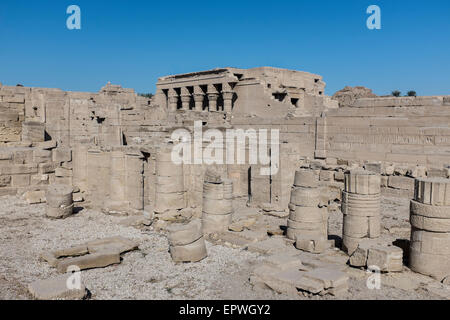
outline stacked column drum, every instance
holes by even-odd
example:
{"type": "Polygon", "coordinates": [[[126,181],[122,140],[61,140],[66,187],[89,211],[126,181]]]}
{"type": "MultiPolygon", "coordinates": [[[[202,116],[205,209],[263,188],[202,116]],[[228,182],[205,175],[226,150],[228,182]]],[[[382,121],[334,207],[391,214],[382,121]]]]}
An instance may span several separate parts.
{"type": "Polygon", "coordinates": [[[169,251],[174,262],[197,262],[207,257],[207,251],[205,242],[202,231],[201,221],[196,220],[184,225],[180,224],[173,225],[168,229],[169,233],[168,237],[170,246],[169,251]]]}
{"type": "Polygon", "coordinates": [[[47,211],[46,214],[48,217],[56,219],[62,219],[72,215],[74,206],[73,201],[73,188],[69,186],[65,185],[53,185],[48,187],[46,194],[47,211]]]}
{"type": "Polygon", "coordinates": [[[168,210],[179,210],[186,207],[185,192],[183,172],[183,165],[174,163],[171,157],[171,148],[167,149],[163,149],[158,152],[156,156],[156,181],[155,212],[162,213],[168,210]]]}
{"type": "Polygon", "coordinates": [[[353,170],[345,173],[345,185],[342,198],[342,211],[344,215],[343,220],[343,250],[350,255],[356,250],[362,239],[374,239],[379,237],[381,232],[380,196],[381,190],[380,186],[381,182],[381,177],[377,174],[369,171],[361,170],[353,170]]]}
{"type": "Polygon", "coordinates": [[[319,208],[321,188],[318,187],[318,178],[314,171],[306,169],[300,169],[295,174],[294,185],[291,192],[291,197],[289,206],[290,214],[287,223],[287,229],[286,236],[292,240],[296,240],[296,244],[297,248],[306,251],[315,252],[325,250],[324,245],[317,246],[319,243],[323,244],[327,243],[328,231],[328,214],[326,209],[319,208]]]}
{"type": "Polygon", "coordinates": [[[450,276],[450,180],[441,178],[430,178],[426,179],[416,179],[415,184],[415,195],[410,204],[410,222],[412,227],[411,236],[409,260],[410,268],[416,272],[434,277],[440,281],[450,276]]]}
{"type": "Polygon", "coordinates": [[[206,171],[203,188],[203,194],[202,221],[204,234],[219,232],[225,231],[232,222],[232,216],[234,212],[233,205],[233,182],[229,179],[222,179],[218,176],[208,171],[206,171]]]}

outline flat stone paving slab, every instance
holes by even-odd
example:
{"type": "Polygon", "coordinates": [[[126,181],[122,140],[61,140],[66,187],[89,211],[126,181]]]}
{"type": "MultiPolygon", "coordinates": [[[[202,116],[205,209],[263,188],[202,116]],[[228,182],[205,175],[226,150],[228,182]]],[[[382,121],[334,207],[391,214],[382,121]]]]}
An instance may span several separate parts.
{"type": "Polygon", "coordinates": [[[86,288],[82,283],[78,289],[68,289],[68,279],[70,285],[70,281],[69,277],[73,274],[67,273],[54,278],[43,280],[36,281],[28,285],[28,289],[30,293],[35,299],[40,300],[78,300],[83,299],[86,295],[86,288]]]}

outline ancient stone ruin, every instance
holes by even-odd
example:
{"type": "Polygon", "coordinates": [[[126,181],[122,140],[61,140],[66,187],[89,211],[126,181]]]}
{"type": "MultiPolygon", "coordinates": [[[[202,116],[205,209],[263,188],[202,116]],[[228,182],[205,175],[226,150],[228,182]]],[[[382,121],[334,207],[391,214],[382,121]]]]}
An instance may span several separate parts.
{"type": "MultiPolygon", "coordinates": [[[[38,268],[53,268],[65,274],[70,266],[78,266],[84,275],[100,268],[128,268],[128,264],[137,264],[129,273],[138,272],[160,254],[168,268],[186,266],[198,278],[209,264],[223,262],[219,257],[227,247],[237,258],[247,254],[253,263],[230,267],[228,279],[235,285],[241,275],[244,279],[235,291],[243,294],[251,290],[247,297],[259,297],[259,292],[302,298],[327,296],[366,298],[353,284],[365,282],[367,270],[376,270],[396,288],[402,284],[406,296],[422,285],[439,297],[449,298],[450,257],[450,96],[396,97],[378,97],[365,87],[347,88],[332,97],[325,95],[325,85],[321,76],[305,72],[266,67],[248,69],[226,68],[161,77],[156,84],[157,91],[151,99],[109,83],[97,93],[67,92],[57,89],[0,86],[0,196],[6,201],[27,201],[20,209],[36,225],[29,237],[45,237],[27,258],[38,268]],[[105,231],[100,227],[79,234],[62,229],[74,223],[84,231],[94,221],[101,221],[105,231]],[[155,242],[134,239],[132,230],[137,230],[155,242]],[[185,161],[174,161],[174,151],[183,142],[184,151],[176,154],[185,161]],[[29,214],[33,208],[43,208],[45,215],[29,214]],[[163,236],[165,247],[151,250],[163,236]],[[417,286],[405,289],[404,278],[417,286]],[[59,230],[62,234],[54,240],[49,234],[59,230]],[[180,138],[180,132],[188,133],[192,139],[180,138]],[[260,161],[251,161],[256,153],[260,161]],[[240,133],[245,139],[236,142],[240,133]],[[230,142],[235,151],[230,155],[230,142]],[[256,140],[259,149],[253,149],[256,140]]],[[[68,275],[48,277],[36,272],[25,281],[31,296],[38,299],[82,299],[87,289],[96,291],[87,281],[81,289],[70,292],[62,285],[68,275]]],[[[161,278],[147,280],[147,286],[156,285],[161,278]]]]}

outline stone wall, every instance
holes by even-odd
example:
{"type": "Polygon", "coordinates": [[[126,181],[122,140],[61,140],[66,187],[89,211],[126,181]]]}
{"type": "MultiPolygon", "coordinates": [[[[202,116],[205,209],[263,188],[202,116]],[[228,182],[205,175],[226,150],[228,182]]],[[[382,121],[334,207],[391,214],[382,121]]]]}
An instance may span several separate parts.
{"type": "MultiPolygon", "coordinates": [[[[214,166],[233,181],[235,197],[254,204],[271,203],[286,209],[295,172],[301,166],[308,166],[318,174],[323,184],[328,186],[332,194],[338,194],[342,184],[344,171],[350,168],[366,167],[382,174],[381,187],[408,192],[414,190],[413,178],[425,176],[448,176],[450,161],[450,96],[431,97],[383,98],[378,97],[347,99],[338,109],[338,102],[323,94],[325,84],[319,75],[272,68],[239,69],[228,68],[160,78],[156,98],[150,99],[139,96],[132,90],[108,84],[97,93],[65,92],[58,89],[29,88],[0,86],[0,194],[12,194],[41,189],[50,184],[59,183],[73,185],[83,191],[93,206],[103,207],[110,197],[111,154],[119,152],[137,154],[143,163],[143,203],[150,208],[155,203],[155,159],[159,147],[170,142],[172,132],[179,127],[193,131],[195,121],[201,121],[204,129],[213,128],[224,131],[228,128],[280,130],[279,142],[280,158],[278,172],[271,176],[260,175],[261,165],[240,164],[214,166]]],[[[188,207],[197,207],[201,205],[203,175],[208,166],[185,165],[183,171],[188,207]]]]}

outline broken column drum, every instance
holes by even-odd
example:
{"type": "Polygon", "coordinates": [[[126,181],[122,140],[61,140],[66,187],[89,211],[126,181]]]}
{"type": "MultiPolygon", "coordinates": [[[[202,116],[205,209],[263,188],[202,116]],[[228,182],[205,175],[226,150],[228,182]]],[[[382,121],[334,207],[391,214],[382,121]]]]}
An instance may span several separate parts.
{"type": "Polygon", "coordinates": [[[72,215],[74,206],[73,201],[73,191],[72,187],[65,185],[53,185],[47,188],[46,196],[47,208],[46,215],[51,218],[60,219],[65,218],[72,215]]]}
{"type": "Polygon", "coordinates": [[[219,232],[225,231],[232,222],[232,216],[234,212],[233,205],[233,182],[229,179],[220,179],[220,177],[211,177],[207,171],[203,186],[203,196],[202,221],[204,234],[219,232]]]}
{"type": "Polygon", "coordinates": [[[328,214],[326,209],[319,208],[321,190],[318,186],[318,178],[312,170],[304,169],[296,171],[294,185],[291,192],[291,198],[289,206],[290,214],[287,223],[287,229],[286,236],[292,240],[296,240],[296,247],[301,250],[316,253],[320,253],[326,249],[328,234],[328,214]]]}
{"type": "Polygon", "coordinates": [[[380,187],[381,179],[380,175],[369,171],[361,170],[353,170],[345,173],[345,185],[342,198],[343,228],[343,250],[350,255],[357,249],[358,245],[362,239],[371,239],[378,238],[381,232],[380,197],[381,188],[380,187]]]}
{"type": "Polygon", "coordinates": [[[174,163],[171,156],[172,150],[170,149],[161,149],[156,156],[156,183],[155,212],[162,213],[168,210],[179,210],[186,207],[185,190],[183,172],[183,165],[174,163]]]}
{"type": "Polygon", "coordinates": [[[200,220],[196,220],[186,224],[177,224],[173,225],[168,228],[169,233],[168,238],[170,247],[169,250],[172,258],[174,262],[197,262],[207,257],[207,251],[205,242],[202,231],[202,225],[200,220]]]}
{"type": "Polygon", "coordinates": [[[426,178],[424,179],[416,179],[415,184],[415,194],[413,199],[410,204],[411,239],[410,244],[409,263],[411,270],[426,275],[432,276],[440,281],[446,278],[450,277],[450,180],[441,178],[426,178]]]}

